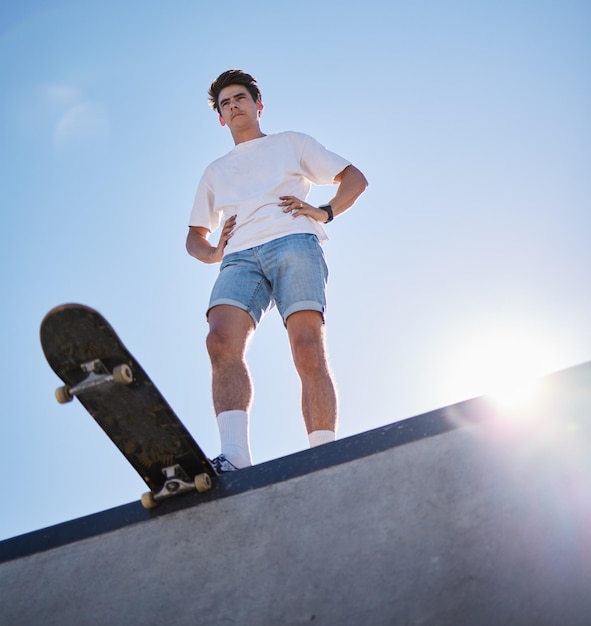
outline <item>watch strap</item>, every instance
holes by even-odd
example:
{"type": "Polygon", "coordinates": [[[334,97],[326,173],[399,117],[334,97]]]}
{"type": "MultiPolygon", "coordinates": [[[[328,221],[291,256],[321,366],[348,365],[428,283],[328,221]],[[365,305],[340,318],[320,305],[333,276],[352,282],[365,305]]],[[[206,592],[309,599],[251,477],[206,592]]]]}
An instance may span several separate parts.
{"type": "Polygon", "coordinates": [[[328,219],[324,222],[325,224],[331,222],[334,218],[332,207],[329,203],[325,205],[320,205],[319,208],[327,212],[328,214],[328,219]]]}

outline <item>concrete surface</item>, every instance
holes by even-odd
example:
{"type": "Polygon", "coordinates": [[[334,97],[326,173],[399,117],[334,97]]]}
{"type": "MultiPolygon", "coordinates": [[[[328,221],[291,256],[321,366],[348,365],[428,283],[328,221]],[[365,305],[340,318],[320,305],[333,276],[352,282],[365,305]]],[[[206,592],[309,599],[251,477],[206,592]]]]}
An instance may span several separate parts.
{"type": "Polygon", "coordinates": [[[169,624],[173,625],[232,624],[248,626],[306,624],[369,626],[391,625],[484,626],[514,625],[589,626],[591,617],[591,363],[547,378],[538,405],[527,412],[500,412],[483,400],[470,401],[237,473],[221,485],[217,498],[185,498],[182,505],[151,515],[139,511],[137,503],[98,515],[93,521],[127,515],[127,522],[113,523],[84,538],[68,541],[66,529],[78,538],[85,519],[0,544],[0,625],[169,624]],[[49,543],[38,546],[39,536],[49,543]],[[36,551],[25,549],[31,541],[36,551]],[[62,538],[51,543],[52,534],[62,538]]]}

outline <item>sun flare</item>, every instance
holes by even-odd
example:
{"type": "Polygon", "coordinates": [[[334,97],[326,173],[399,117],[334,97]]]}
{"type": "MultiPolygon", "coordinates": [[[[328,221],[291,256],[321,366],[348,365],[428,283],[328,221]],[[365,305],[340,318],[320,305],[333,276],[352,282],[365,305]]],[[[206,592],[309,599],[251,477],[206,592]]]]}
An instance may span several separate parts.
{"type": "Polygon", "coordinates": [[[471,397],[481,395],[486,395],[505,408],[517,408],[532,401],[535,397],[539,388],[538,378],[550,372],[552,359],[555,354],[551,347],[547,338],[543,338],[523,328],[517,329],[500,328],[495,330],[482,331],[474,336],[466,337],[456,352],[449,366],[447,378],[448,384],[458,397],[471,397]]]}

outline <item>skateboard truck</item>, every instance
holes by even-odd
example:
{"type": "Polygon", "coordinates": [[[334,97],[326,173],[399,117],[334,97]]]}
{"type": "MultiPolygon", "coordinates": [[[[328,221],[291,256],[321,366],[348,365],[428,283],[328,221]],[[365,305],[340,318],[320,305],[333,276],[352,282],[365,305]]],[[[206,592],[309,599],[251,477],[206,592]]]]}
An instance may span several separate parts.
{"type": "Polygon", "coordinates": [[[133,380],[133,374],[128,364],[123,364],[116,366],[111,373],[99,359],[95,359],[80,365],[81,369],[88,375],[85,379],[76,385],[72,386],[67,385],[56,388],[55,394],[57,401],[62,404],[72,401],[74,397],[80,393],[92,388],[108,383],[130,384],[133,380]]]}
{"type": "Polygon", "coordinates": [[[189,477],[185,471],[180,465],[176,464],[162,469],[164,475],[166,480],[161,490],[157,493],[149,492],[143,494],[141,498],[141,502],[145,509],[151,509],[156,507],[159,501],[164,499],[184,492],[197,490],[199,492],[204,492],[209,490],[212,485],[211,477],[205,472],[194,477],[193,482],[189,477]]]}

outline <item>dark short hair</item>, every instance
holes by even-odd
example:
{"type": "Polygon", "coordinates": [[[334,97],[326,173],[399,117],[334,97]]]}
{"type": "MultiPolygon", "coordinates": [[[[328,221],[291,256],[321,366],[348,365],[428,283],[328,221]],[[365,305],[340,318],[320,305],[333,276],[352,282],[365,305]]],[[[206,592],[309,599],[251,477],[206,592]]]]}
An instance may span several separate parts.
{"type": "Polygon", "coordinates": [[[238,69],[233,69],[224,72],[213,81],[208,92],[210,107],[220,114],[219,101],[219,95],[222,89],[231,85],[243,85],[248,91],[256,103],[262,97],[256,80],[253,76],[238,69]]]}

